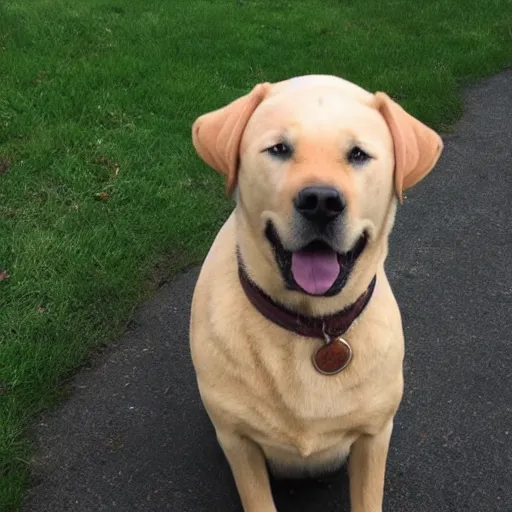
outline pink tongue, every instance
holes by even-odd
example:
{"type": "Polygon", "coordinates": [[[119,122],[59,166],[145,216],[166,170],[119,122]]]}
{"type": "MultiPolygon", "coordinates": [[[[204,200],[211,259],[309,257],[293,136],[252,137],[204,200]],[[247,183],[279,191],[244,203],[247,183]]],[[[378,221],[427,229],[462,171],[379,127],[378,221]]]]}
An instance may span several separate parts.
{"type": "Polygon", "coordinates": [[[315,295],[320,295],[325,293],[333,284],[340,272],[340,267],[338,262],[336,253],[333,251],[315,252],[299,250],[299,251],[292,253],[292,264],[291,268],[294,279],[301,288],[308,293],[315,295]]]}

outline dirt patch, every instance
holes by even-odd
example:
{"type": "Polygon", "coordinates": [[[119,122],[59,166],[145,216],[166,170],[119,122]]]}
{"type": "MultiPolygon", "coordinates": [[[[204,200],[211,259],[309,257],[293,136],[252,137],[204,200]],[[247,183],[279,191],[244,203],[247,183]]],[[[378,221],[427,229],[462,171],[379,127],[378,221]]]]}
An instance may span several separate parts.
{"type": "Polygon", "coordinates": [[[11,165],[11,161],[8,157],[1,155],[0,156],[0,175],[6,174],[11,165]]]}

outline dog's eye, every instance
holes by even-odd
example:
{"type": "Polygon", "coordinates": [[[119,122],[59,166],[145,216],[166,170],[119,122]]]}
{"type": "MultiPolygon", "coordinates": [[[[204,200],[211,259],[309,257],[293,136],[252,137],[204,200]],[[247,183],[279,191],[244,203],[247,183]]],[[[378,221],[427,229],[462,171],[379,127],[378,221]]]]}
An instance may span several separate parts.
{"type": "Polygon", "coordinates": [[[371,156],[367,154],[367,153],[357,146],[355,146],[348,152],[347,159],[350,164],[356,165],[362,165],[372,158],[371,156]]]}
{"type": "Polygon", "coordinates": [[[292,151],[291,147],[284,143],[278,143],[268,148],[266,151],[273,156],[283,159],[286,159],[290,157],[292,153],[292,151]]]}

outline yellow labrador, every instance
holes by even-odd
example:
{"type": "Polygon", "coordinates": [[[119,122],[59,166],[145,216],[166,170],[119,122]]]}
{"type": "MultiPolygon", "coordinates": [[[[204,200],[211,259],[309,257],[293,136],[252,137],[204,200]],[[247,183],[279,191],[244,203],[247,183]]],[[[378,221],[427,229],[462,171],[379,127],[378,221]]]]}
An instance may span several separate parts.
{"type": "Polygon", "coordinates": [[[193,297],[190,340],[192,356],[201,396],[233,474],[245,512],[276,512],[267,470],[283,476],[306,477],[337,470],[349,455],[351,512],[381,512],[386,460],[394,417],[402,397],[404,343],[400,313],[385,273],[388,239],[403,191],[420,181],[436,164],[443,147],[440,136],[407,113],[384,93],[373,94],[338,77],[311,75],[272,84],[259,84],[249,93],[225,107],[199,117],[193,125],[193,143],[201,159],[226,177],[228,194],[233,192],[237,206],[218,234],[203,265],[193,297]]]}

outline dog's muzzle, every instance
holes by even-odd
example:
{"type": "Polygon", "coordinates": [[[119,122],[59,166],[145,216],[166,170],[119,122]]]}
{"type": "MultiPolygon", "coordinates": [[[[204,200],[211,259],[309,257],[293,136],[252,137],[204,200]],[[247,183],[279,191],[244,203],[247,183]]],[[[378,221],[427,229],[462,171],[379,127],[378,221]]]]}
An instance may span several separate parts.
{"type": "Polygon", "coordinates": [[[345,285],[356,262],[368,243],[368,235],[366,231],[362,233],[352,248],[346,252],[341,252],[335,249],[334,244],[329,241],[333,239],[332,233],[340,232],[338,229],[324,229],[322,234],[316,229],[308,229],[308,226],[304,226],[303,235],[299,238],[305,242],[296,249],[292,250],[285,248],[273,223],[269,221],[266,226],[265,235],[273,250],[274,256],[287,289],[294,290],[310,295],[319,296],[333,296],[339,293],[345,285]]]}
{"type": "Polygon", "coordinates": [[[343,252],[339,249],[343,231],[343,220],[346,203],[344,196],[337,188],[319,185],[306,187],[300,190],[293,200],[294,212],[292,223],[292,241],[289,247],[285,247],[274,225],[268,221],[265,233],[273,249],[276,260],[287,288],[316,296],[333,296],[340,292],[346,283],[356,260],[366,246],[368,239],[367,232],[363,233],[351,250],[343,252]]]}

